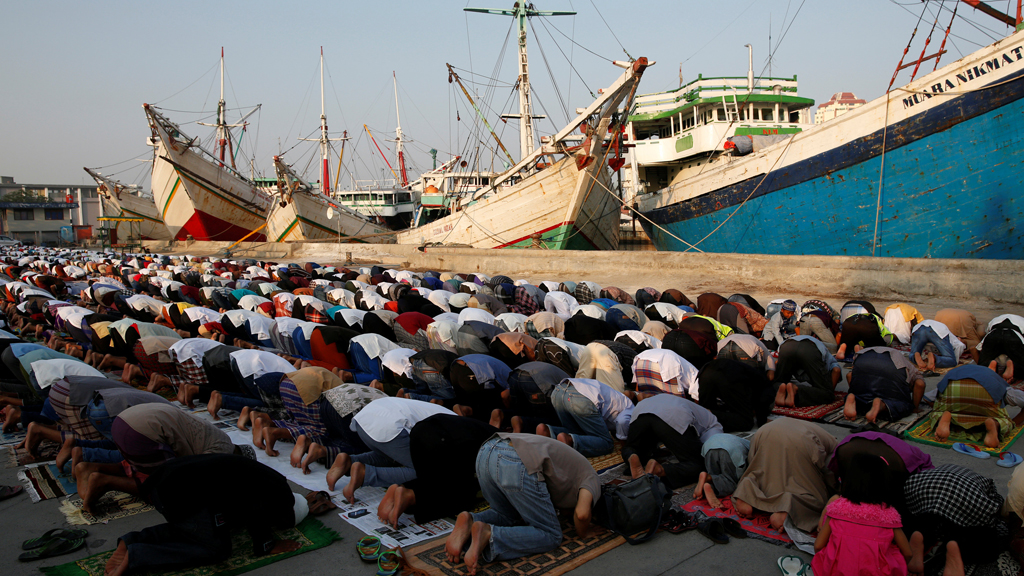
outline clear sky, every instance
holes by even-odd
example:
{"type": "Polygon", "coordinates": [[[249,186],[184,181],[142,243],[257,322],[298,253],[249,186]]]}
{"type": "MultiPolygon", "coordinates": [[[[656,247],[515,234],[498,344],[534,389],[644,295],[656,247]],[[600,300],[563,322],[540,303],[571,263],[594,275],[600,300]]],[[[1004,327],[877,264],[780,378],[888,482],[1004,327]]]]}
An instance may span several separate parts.
{"type": "MultiPolygon", "coordinates": [[[[342,178],[379,178],[386,167],[362,130],[366,123],[391,162],[396,114],[391,72],[397,75],[402,128],[409,139],[410,178],[431,167],[427,149],[436,148],[440,162],[460,153],[490,161],[490,152],[476,152],[489,137],[474,130],[473,111],[448,78],[445,62],[456,67],[517,159],[518,123],[497,120],[499,112],[517,112],[514,84],[516,44],[509,17],[464,13],[462,7],[512,8],[513,0],[439,0],[358,2],[175,1],[4,1],[0,45],[0,173],[22,183],[65,184],[92,183],[81,167],[101,167],[103,173],[150,188],[146,169],[148,129],[141,104],[156,104],[189,135],[208,139],[212,129],[193,122],[212,120],[218,98],[217,65],[221,45],[226,53],[226,95],[230,121],[259,103],[263,107],[250,117],[238,162],[272,176],[272,156],[280,151],[302,172],[316,151],[298,137],[316,137],[319,125],[319,49],[324,47],[326,111],[332,136],[349,133],[342,178]]],[[[801,95],[823,103],[836,91],[851,91],[868,100],[882,95],[925,5],[915,0],[862,0],[847,2],[816,0],[651,0],[644,2],[597,0],[536,0],[538,10],[575,10],[579,15],[532,19],[528,42],[536,111],[552,118],[538,123],[538,134],[552,134],[566,122],[566,111],[590,104],[589,91],[609,85],[622,73],[607,60],[644,56],[658,63],[643,75],[642,94],[678,87],[680,68],[685,82],[703,75],[746,75],[748,42],[754,46],[755,73],[763,73],[772,34],[774,76],[798,75],[801,95]]],[[[1008,34],[1009,29],[961,4],[944,64],[1008,34]]],[[[916,58],[943,3],[928,54],[941,43],[955,0],[931,0],[908,58],[916,58]]],[[[1016,11],[1016,2],[991,0],[997,8],[1016,11]]],[[[904,70],[896,85],[909,79],[904,70]]]]}

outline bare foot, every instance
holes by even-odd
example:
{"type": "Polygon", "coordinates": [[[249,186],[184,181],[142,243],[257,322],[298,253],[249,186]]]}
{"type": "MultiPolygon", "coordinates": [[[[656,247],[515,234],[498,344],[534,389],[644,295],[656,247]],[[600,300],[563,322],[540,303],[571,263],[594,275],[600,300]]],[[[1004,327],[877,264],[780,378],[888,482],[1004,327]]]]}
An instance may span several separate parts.
{"type": "Polygon", "coordinates": [[[383,391],[384,387],[382,383],[378,380],[374,379],[368,385],[369,387],[377,389],[383,391]]]}
{"type": "Polygon", "coordinates": [[[172,386],[170,379],[165,375],[157,373],[153,373],[147,386],[147,391],[155,393],[161,389],[172,386]]]}
{"type": "Polygon", "coordinates": [[[71,471],[71,475],[73,480],[77,480],[76,475],[76,471],[79,465],[84,459],[84,453],[81,447],[76,447],[72,449],[71,471]]]}
{"type": "Polygon", "coordinates": [[[278,440],[291,440],[291,433],[286,429],[267,425],[262,430],[264,441],[266,445],[265,451],[268,456],[275,457],[279,455],[278,451],[273,448],[278,440]]]}
{"type": "Polygon", "coordinates": [[[310,443],[308,437],[304,434],[295,439],[295,446],[290,454],[290,463],[293,468],[299,468],[302,464],[303,458],[309,448],[310,443]]]}
{"type": "Polygon", "coordinates": [[[911,576],[923,576],[924,572],[923,555],[924,557],[924,541],[922,533],[915,531],[910,538],[909,543],[911,551],[911,557],[907,563],[908,574],[911,576]]]}
{"type": "Polygon", "coordinates": [[[645,472],[660,477],[665,477],[665,471],[661,464],[655,460],[651,458],[648,462],[645,468],[645,472]]]}
{"type": "Polygon", "coordinates": [[[345,453],[341,453],[336,457],[334,462],[327,474],[326,479],[328,486],[331,491],[335,491],[335,486],[338,480],[348,474],[352,463],[349,455],[345,453]]]}
{"type": "Polygon", "coordinates": [[[1002,375],[1005,380],[1009,383],[1014,380],[1014,367],[1012,359],[1007,359],[1006,363],[1006,367],[1002,375]]]}
{"type": "Polygon", "coordinates": [[[787,384],[781,384],[778,389],[776,394],[775,401],[775,405],[781,407],[786,406],[786,396],[787,384]]]}
{"type": "Polygon", "coordinates": [[[734,496],[732,499],[733,506],[739,516],[748,518],[753,515],[753,510],[752,506],[748,504],[744,501],[734,496]]]}
{"type": "Polygon", "coordinates": [[[926,352],[927,360],[927,369],[933,372],[936,368],[935,361],[936,363],[935,355],[931,352],[926,352]]]}
{"type": "Polygon", "coordinates": [[[521,417],[517,416],[513,416],[510,420],[511,426],[514,433],[522,433],[523,421],[521,417]]]}
{"type": "Polygon", "coordinates": [[[134,364],[126,363],[123,368],[122,373],[122,382],[129,384],[134,380],[138,378],[145,378],[143,373],[140,367],[134,364]]]}
{"type": "Polygon", "coordinates": [[[773,529],[780,532],[783,530],[785,522],[788,516],[788,512],[777,512],[770,515],[770,523],[773,529]]]}
{"type": "Polygon", "coordinates": [[[557,437],[558,441],[563,443],[570,447],[574,447],[574,443],[573,439],[571,435],[567,433],[559,433],[557,437]]]}
{"type": "Polygon", "coordinates": [[[704,494],[707,499],[709,505],[714,508],[724,508],[722,503],[715,493],[711,481],[704,484],[703,490],[704,494]]]}
{"type": "Polygon", "coordinates": [[[392,484],[387,490],[378,507],[377,512],[378,520],[386,524],[390,515],[392,508],[394,508],[398,490],[402,487],[398,484],[392,484]]]}
{"type": "Polygon", "coordinates": [[[835,357],[840,361],[844,361],[846,356],[846,352],[847,346],[846,344],[840,344],[837,350],[835,357]]]}
{"type": "Polygon", "coordinates": [[[537,435],[548,437],[551,438],[550,428],[545,424],[542,423],[537,425],[536,432],[537,435]]]}
{"type": "Polygon", "coordinates": [[[500,429],[504,419],[504,415],[501,409],[494,409],[491,414],[490,418],[489,423],[492,427],[500,429]]]}
{"type": "Polygon", "coordinates": [[[884,404],[881,398],[876,397],[872,401],[872,406],[870,410],[866,413],[865,418],[868,422],[875,423],[882,408],[884,404]]]}
{"type": "Polygon", "coordinates": [[[645,472],[638,455],[634,454],[629,456],[628,461],[631,476],[634,480],[644,476],[645,472]]]}
{"type": "Polygon", "coordinates": [[[302,463],[302,469],[304,474],[310,474],[311,472],[309,466],[313,463],[327,456],[327,450],[319,444],[315,442],[311,442],[307,450],[306,455],[302,463]]]}
{"type": "Polygon", "coordinates": [[[947,544],[947,549],[945,566],[942,575],[945,576],[965,576],[965,569],[957,542],[950,540],[947,544]]]}
{"type": "MultiPolygon", "coordinates": [[[[453,413],[454,411],[458,416],[470,417],[473,415],[473,411],[471,407],[458,404],[455,404],[452,408],[453,413]]],[[[435,399],[431,399],[431,403],[439,403],[435,399]]]]}
{"type": "Polygon", "coordinates": [[[990,418],[985,420],[986,434],[984,440],[985,445],[990,448],[996,448],[999,444],[999,429],[998,425],[994,419],[990,418]]]}
{"type": "Polygon", "coordinates": [[[221,393],[215,390],[210,393],[210,398],[207,404],[207,410],[212,416],[213,420],[218,421],[219,417],[218,413],[223,404],[223,397],[221,393]]]}
{"type": "Polygon", "coordinates": [[[180,403],[192,409],[195,409],[194,397],[199,391],[199,387],[194,385],[184,384],[179,387],[177,398],[180,403]]]}
{"type": "Polygon", "coordinates": [[[843,413],[845,419],[850,420],[856,420],[857,416],[856,405],[856,400],[854,394],[848,394],[845,401],[843,413]]]}
{"type": "Polygon", "coordinates": [[[248,426],[250,413],[250,409],[248,406],[244,406],[241,411],[237,422],[237,426],[239,430],[244,431],[248,431],[248,426]]]}
{"type": "Polygon", "coordinates": [[[62,446],[55,459],[55,464],[58,470],[62,472],[64,466],[72,457],[72,452],[75,447],[75,443],[76,441],[74,437],[69,437],[63,442],[62,446]]]}
{"type": "Polygon", "coordinates": [[[406,398],[406,393],[404,388],[402,388],[397,391],[396,396],[398,398],[406,398]]]}
{"type": "Polygon", "coordinates": [[[707,480],[708,476],[707,472],[701,472],[700,474],[693,493],[693,500],[699,500],[704,498],[703,487],[707,480]]]}
{"type": "Polygon", "coordinates": [[[365,465],[360,462],[354,462],[351,466],[349,471],[350,481],[343,491],[343,496],[347,502],[352,503],[356,502],[355,493],[362,485],[365,474],[365,465]]]}
{"type": "Polygon", "coordinates": [[[491,533],[491,529],[490,525],[482,522],[474,522],[471,531],[471,543],[465,554],[465,561],[467,572],[471,575],[475,575],[480,565],[482,551],[489,544],[491,533]]]}
{"type": "Polygon", "coordinates": [[[933,434],[940,440],[945,441],[949,438],[951,431],[951,413],[947,411],[942,414],[933,434]]]}
{"type": "Polygon", "coordinates": [[[461,562],[463,550],[471,535],[471,531],[473,524],[472,514],[468,512],[461,512],[457,517],[456,523],[445,544],[445,548],[447,559],[453,566],[461,562]]]}
{"type": "Polygon", "coordinates": [[[119,539],[117,547],[107,562],[104,569],[104,576],[120,576],[126,572],[129,563],[127,545],[119,539]]]}
{"type": "Polygon", "coordinates": [[[261,449],[265,449],[263,430],[264,424],[263,419],[259,417],[259,413],[253,414],[252,427],[252,434],[254,446],[261,449]]]}
{"type": "Polygon", "coordinates": [[[401,516],[410,506],[415,505],[416,501],[415,494],[413,490],[400,485],[398,489],[394,507],[391,510],[387,521],[391,526],[396,527],[401,516]]]}
{"type": "Polygon", "coordinates": [[[786,407],[795,407],[795,400],[797,389],[797,385],[790,383],[786,385],[787,389],[786,400],[786,407]]]}

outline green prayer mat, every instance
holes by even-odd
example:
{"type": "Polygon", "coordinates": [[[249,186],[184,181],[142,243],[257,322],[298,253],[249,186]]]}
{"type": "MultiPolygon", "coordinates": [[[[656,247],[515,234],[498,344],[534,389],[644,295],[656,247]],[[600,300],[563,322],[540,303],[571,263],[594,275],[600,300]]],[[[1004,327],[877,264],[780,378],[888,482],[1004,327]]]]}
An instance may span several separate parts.
{"type": "Polygon", "coordinates": [[[932,431],[932,424],[930,418],[926,418],[917,425],[903,433],[904,439],[923,444],[951,448],[954,443],[961,442],[971,445],[982,451],[992,454],[999,454],[1005,451],[1024,431],[1024,426],[1015,426],[1012,432],[1004,437],[996,448],[989,448],[983,444],[963,437],[959,437],[955,430],[946,441],[939,440],[932,431]]]}
{"type": "MultiPolygon", "coordinates": [[[[328,546],[334,541],[342,538],[334,531],[324,526],[320,521],[313,518],[307,518],[295,528],[274,532],[279,539],[292,539],[302,544],[298,550],[271,556],[257,557],[252,555],[252,541],[247,531],[243,530],[232,531],[232,556],[222,563],[166,572],[152,571],[147,574],[161,574],[165,576],[231,576],[244,573],[293,556],[328,546]]],[[[78,561],[56,566],[39,568],[43,573],[52,576],[102,576],[107,561],[114,551],[110,550],[78,561]]]]}

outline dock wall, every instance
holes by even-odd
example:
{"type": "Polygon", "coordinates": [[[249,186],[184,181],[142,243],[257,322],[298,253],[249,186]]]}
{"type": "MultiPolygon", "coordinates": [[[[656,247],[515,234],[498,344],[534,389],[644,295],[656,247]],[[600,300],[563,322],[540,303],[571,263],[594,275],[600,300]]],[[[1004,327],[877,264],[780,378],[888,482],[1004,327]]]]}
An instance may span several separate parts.
{"type": "MultiPolygon", "coordinates": [[[[850,257],[689,253],[648,251],[642,252],[511,250],[427,247],[389,244],[280,243],[242,243],[231,251],[230,258],[284,261],[312,261],[333,265],[377,263],[411,269],[528,276],[543,279],[602,279],[626,289],[645,286],[677,287],[694,298],[703,288],[728,287],[733,291],[815,293],[824,296],[896,300],[938,298],[1024,305],[1024,260],[959,260],[850,257]]],[[[152,252],[225,256],[228,242],[150,242],[145,243],[152,252]]]]}

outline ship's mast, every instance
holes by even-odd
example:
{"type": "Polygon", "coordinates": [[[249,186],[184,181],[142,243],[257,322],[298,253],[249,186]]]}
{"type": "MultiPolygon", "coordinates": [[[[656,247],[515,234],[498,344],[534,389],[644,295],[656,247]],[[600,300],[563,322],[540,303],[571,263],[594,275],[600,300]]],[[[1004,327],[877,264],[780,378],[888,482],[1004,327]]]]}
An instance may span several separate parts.
{"type": "Polygon", "coordinates": [[[519,115],[503,115],[503,118],[518,118],[520,122],[521,159],[531,155],[534,149],[534,131],[533,120],[544,116],[534,116],[532,107],[528,67],[526,26],[528,16],[544,16],[575,15],[575,11],[534,11],[532,3],[528,6],[524,0],[516,1],[512,10],[469,8],[464,8],[465,11],[499,15],[511,16],[516,19],[518,30],[519,62],[518,67],[519,115]]]}
{"type": "Polygon", "coordinates": [[[219,158],[222,166],[225,159],[225,153],[229,138],[228,130],[226,124],[226,104],[224,98],[224,47],[221,48],[220,69],[220,97],[218,102],[217,125],[217,139],[219,150],[219,158]]]}
{"type": "Polygon", "coordinates": [[[403,134],[400,123],[399,107],[397,89],[397,79],[393,70],[393,78],[395,99],[396,111],[396,149],[401,179],[401,186],[404,187],[408,186],[408,179],[404,154],[404,141],[403,134]]]}
{"type": "MultiPolygon", "coordinates": [[[[320,75],[321,115],[320,137],[316,140],[319,144],[321,156],[321,172],[320,177],[321,191],[325,196],[330,196],[332,191],[329,166],[330,160],[330,144],[331,140],[344,142],[347,138],[347,134],[342,138],[330,138],[328,134],[328,126],[325,111],[324,84],[324,62],[323,49],[321,46],[320,51],[320,75]]],[[[312,140],[310,139],[300,138],[300,140],[312,140]]]]}

